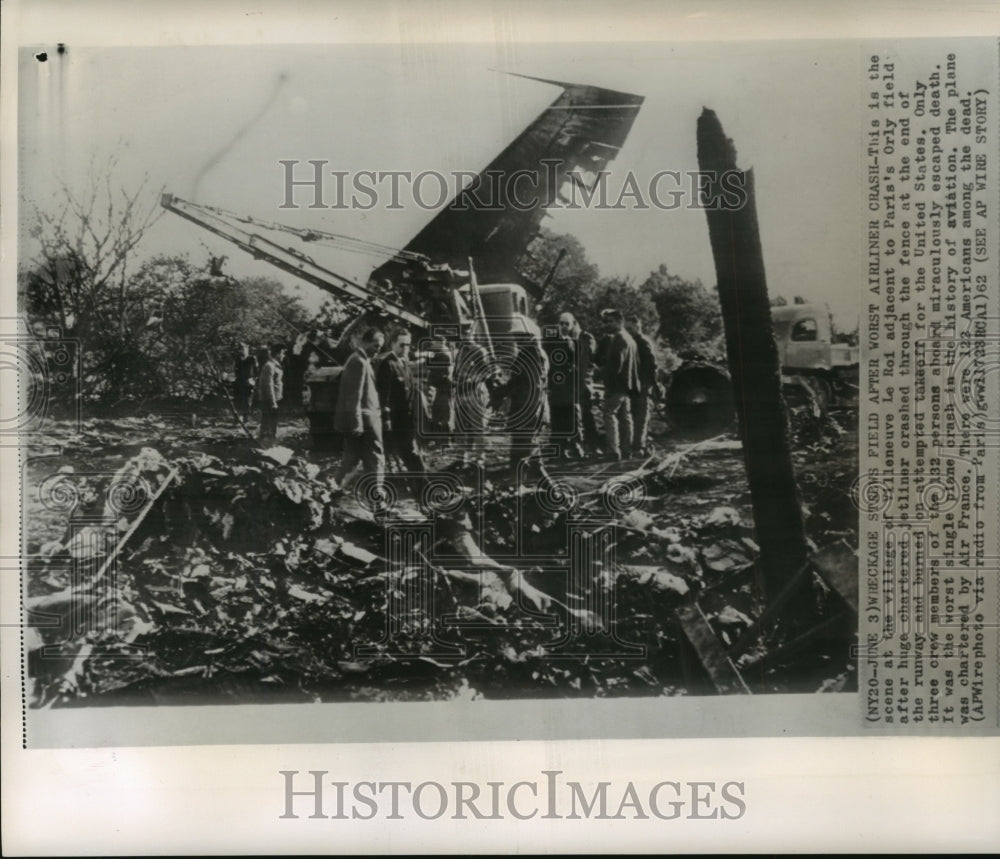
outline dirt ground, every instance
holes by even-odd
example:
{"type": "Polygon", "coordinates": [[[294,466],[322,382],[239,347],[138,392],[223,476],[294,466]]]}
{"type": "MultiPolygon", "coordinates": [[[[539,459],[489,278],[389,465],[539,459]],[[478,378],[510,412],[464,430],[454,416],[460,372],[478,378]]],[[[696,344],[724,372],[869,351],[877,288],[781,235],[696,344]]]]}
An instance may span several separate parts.
{"type": "MultiPolygon", "coordinates": [[[[553,484],[544,491],[519,490],[507,464],[506,438],[491,437],[484,472],[457,469],[458,447],[442,445],[427,454],[431,471],[444,473],[465,496],[461,512],[448,499],[435,515],[435,544],[425,547],[433,580],[421,592],[414,564],[393,562],[392,548],[359,494],[332,492],[328,480],[338,459],[312,451],[304,419],[290,414],[281,420],[277,445],[290,450],[267,458],[224,411],[171,413],[51,422],[33,442],[23,466],[22,524],[28,604],[58,615],[69,594],[84,590],[104,620],[73,630],[38,623],[27,640],[35,706],[294,700],[422,700],[455,698],[711,694],[714,686],[678,626],[678,608],[696,603],[724,650],[744,635],[764,609],[758,584],[752,510],[740,446],[733,435],[697,442],[672,437],[658,420],[652,425],[653,456],[624,464],[591,461],[548,464],[553,484]],[[582,577],[564,556],[580,521],[589,522],[584,544],[605,546],[592,571],[582,577]],[[107,494],[131,461],[125,478],[144,489],[108,517],[107,494]],[[79,530],[104,528],[103,545],[80,549],[79,530]],[[102,575],[100,587],[83,580],[114,553],[113,574],[102,575]],[[173,467],[177,472],[156,503],[148,502],[173,467]]],[[[819,580],[807,584],[792,617],[783,617],[734,659],[750,692],[833,692],[857,688],[851,653],[857,620],[836,621],[842,606],[819,580]],[[823,623],[826,631],[803,648],[771,660],[790,640],[823,623]]],[[[807,532],[815,550],[842,540],[857,547],[857,514],[849,494],[857,472],[857,430],[850,414],[834,414],[831,421],[796,423],[795,462],[807,532]]],[[[425,523],[408,482],[390,477],[400,523],[425,523]]]]}

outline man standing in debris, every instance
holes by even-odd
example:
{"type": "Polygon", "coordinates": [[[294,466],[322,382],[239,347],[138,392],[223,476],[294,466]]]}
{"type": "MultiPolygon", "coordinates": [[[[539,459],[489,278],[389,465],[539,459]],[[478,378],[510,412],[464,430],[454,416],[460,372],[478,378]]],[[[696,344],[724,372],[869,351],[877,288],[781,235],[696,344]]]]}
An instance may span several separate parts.
{"type": "Polygon", "coordinates": [[[425,362],[428,386],[435,390],[431,406],[430,424],[434,434],[438,436],[443,446],[450,442],[454,424],[453,382],[454,374],[454,358],[449,346],[443,337],[435,336],[429,344],[430,353],[425,362]]]}
{"type": "Polygon", "coordinates": [[[658,397],[659,386],[657,378],[657,364],[651,343],[642,332],[642,323],[640,318],[633,314],[626,321],[626,329],[636,343],[638,364],[639,390],[631,394],[631,405],[633,422],[632,449],[635,455],[648,455],[648,432],[650,412],[650,400],[658,397]]]}
{"type": "Polygon", "coordinates": [[[263,350],[265,358],[257,387],[261,411],[260,442],[264,445],[272,445],[276,440],[279,408],[283,395],[283,383],[284,377],[283,362],[286,348],[280,344],[273,344],[263,350]]]}
{"type": "Polygon", "coordinates": [[[469,321],[463,324],[462,338],[456,351],[454,380],[456,407],[456,424],[461,427],[461,465],[473,464],[483,467],[485,463],[485,438],[487,429],[489,394],[487,383],[492,371],[489,355],[485,347],[474,339],[473,323],[469,321]]]}
{"type": "Polygon", "coordinates": [[[260,368],[257,361],[256,357],[252,354],[248,343],[241,341],[238,345],[238,351],[234,363],[234,391],[240,416],[244,423],[248,423],[255,389],[260,368]]]}
{"type": "Polygon", "coordinates": [[[383,489],[384,465],[382,414],[371,359],[381,351],[385,338],[380,330],[368,327],[358,338],[357,347],[348,359],[341,376],[333,424],[334,431],[344,435],[343,457],[334,477],[341,488],[360,463],[367,473],[375,475],[374,507],[376,514],[380,513],[384,494],[383,489]]]}
{"type": "Polygon", "coordinates": [[[418,496],[423,502],[423,490],[427,483],[426,467],[420,451],[416,434],[417,427],[415,406],[417,402],[418,392],[414,383],[409,357],[412,340],[410,333],[404,329],[399,329],[390,338],[390,350],[380,362],[375,374],[378,397],[382,411],[382,425],[386,456],[397,458],[412,475],[418,496]]]}
{"type": "Polygon", "coordinates": [[[594,419],[593,407],[594,403],[593,384],[594,365],[597,346],[592,334],[582,329],[578,321],[571,312],[562,312],[559,317],[558,322],[560,334],[570,337],[574,344],[574,351],[578,392],[579,414],[581,422],[580,428],[585,448],[590,455],[597,455],[601,446],[601,438],[594,419]]]}
{"type": "Polygon", "coordinates": [[[555,338],[547,338],[545,342],[548,360],[548,393],[551,423],[551,440],[559,449],[560,457],[583,458],[583,449],[581,443],[581,424],[579,404],[578,360],[576,353],[576,342],[568,334],[567,326],[560,322],[559,335],[555,338]]]}
{"type": "Polygon", "coordinates": [[[548,372],[548,361],[534,336],[525,334],[517,337],[513,342],[515,348],[509,380],[504,393],[510,399],[507,421],[511,433],[510,468],[516,471],[522,460],[528,460],[541,466],[541,458],[538,448],[537,436],[549,419],[547,404],[546,383],[548,372]]]}
{"type": "Polygon", "coordinates": [[[625,329],[623,313],[615,308],[602,311],[601,315],[606,327],[607,336],[602,346],[602,374],[604,385],[603,413],[607,456],[619,461],[632,456],[633,426],[630,405],[630,396],[639,390],[638,351],[635,342],[625,329]]]}

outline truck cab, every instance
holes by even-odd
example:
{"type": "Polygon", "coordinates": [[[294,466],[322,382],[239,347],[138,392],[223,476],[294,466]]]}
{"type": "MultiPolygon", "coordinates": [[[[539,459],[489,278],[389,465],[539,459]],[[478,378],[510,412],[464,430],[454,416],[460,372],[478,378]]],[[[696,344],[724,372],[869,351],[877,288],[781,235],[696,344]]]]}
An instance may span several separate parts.
{"type": "Polygon", "coordinates": [[[814,303],[785,305],[772,308],[772,322],[781,366],[787,370],[800,372],[817,371],[831,371],[838,367],[850,366],[858,363],[858,348],[832,342],[832,328],[830,314],[826,306],[814,303]]]}
{"type": "Polygon", "coordinates": [[[772,307],[772,324],[782,370],[784,388],[788,396],[804,395],[817,413],[824,412],[830,405],[847,405],[856,399],[860,348],[841,343],[834,343],[831,316],[828,308],[824,304],[802,303],[772,307]]]}
{"type": "Polygon", "coordinates": [[[537,338],[541,336],[540,328],[529,315],[529,299],[523,286],[512,283],[479,285],[478,292],[491,336],[503,338],[518,334],[528,334],[537,338]]]}

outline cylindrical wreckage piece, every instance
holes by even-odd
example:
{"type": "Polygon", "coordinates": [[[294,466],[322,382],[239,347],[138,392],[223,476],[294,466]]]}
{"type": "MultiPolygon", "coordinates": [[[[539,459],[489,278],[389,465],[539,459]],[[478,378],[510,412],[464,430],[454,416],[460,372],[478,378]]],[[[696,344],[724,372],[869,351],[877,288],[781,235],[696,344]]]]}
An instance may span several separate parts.
{"type": "Polygon", "coordinates": [[[727,139],[715,113],[705,108],[696,125],[699,168],[708,180],[703,192],[725,332],[726,349],[752,504],[765,593],[770,597],[780,591],[808,559],[803,518],[791,459],[789,422],[782,394],[781,368],[774,336],[756,211],[752,170],[743,173],[736,167],[736,154],[732,141],[727,139]],[[743,187],[742,206],[732,206],[733,198],[726,189],[743,187]]]}
{"type": "Polygon", "coordinates": [[[731,428],[735,421],[732,382],[725,369],[706,362],[687,362],[672,373],[666,393],[665,401],[667,416],[674,430],[680,435],[691,438],[705,438],[720,434],[731,428]]]}

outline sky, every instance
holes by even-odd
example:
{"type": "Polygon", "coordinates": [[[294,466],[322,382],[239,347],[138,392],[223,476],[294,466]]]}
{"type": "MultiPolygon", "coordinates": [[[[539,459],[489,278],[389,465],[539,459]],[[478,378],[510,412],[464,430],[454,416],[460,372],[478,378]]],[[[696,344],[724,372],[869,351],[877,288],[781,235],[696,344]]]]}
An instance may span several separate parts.
{"type": "MultiPolygon", "coordinates": [[[[151,194],[162,187],[178,196],[267,220],[349,235],[401,248],[434,214],[420,208],[356,210],[280,209],[284,194],[282,159],[326,159],[330,170],[480,171],[560,93],[555,86],[503,74],[509,72],[613,88],[646,97],[628,139],[610,168],[609,187],[617,188],[630,170],[644,187],[659,170],[697,170],[695,123],[704,106],[715,110],[737,149],[741,168],[754,168],[761,235],[770,294],[828,302],[839,324],[851,328],[858,322],[864,209],[859,144],[861,50],[857,42],[568,44],[274,46],[103,48],[74,47],[41,63],[27,50],[20,57],[19,104],[20,195],[49,210],[59,209],[61,182],[80,193],[89,186],[95,167],[116,154],[113,183],[132,190],[146,177],[151,194]]],[[[674,274],[710,285],[716,282],[705,215],[700,209],[557,211],[545,223],[551,230],[575,234],[603,276],[630,276],[639,282],[662,263],[674,274]]],[[[275,276],[317,307],[319,294],[168,212],[148,234],[139,254],[189,252],[194,260],[225,252],[230,273],[275,276]]],[[[362,281],[382,259],[309,246],[309,252],[336,271],[362,281]]],[[[30,238],[21,233],[21,259],[34,253],[30,238]]]]}

